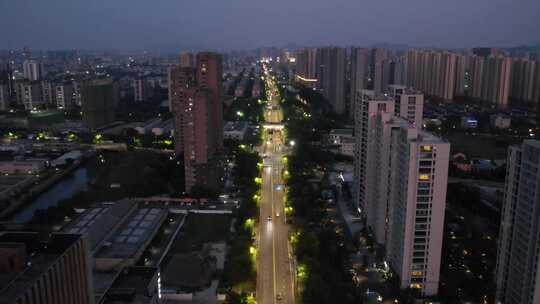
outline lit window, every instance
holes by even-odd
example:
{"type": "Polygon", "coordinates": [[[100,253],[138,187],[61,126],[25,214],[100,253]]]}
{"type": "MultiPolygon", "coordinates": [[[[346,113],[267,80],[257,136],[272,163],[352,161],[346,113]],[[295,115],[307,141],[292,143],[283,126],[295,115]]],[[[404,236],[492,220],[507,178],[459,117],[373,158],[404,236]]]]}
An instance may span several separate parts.
{"type": "Polygon", "coordinates": [[[428,145],[423,145],[425,146],[421,146],[421,151],[424,152],[431,152],[432,150],[432,146],[428,145]]]}
{"type": "Polygon", "coordinates": [[[416,283],[412,283],[414,284],[410,284],[410,288],[415,289],[420,289],[422,288],[422,284],[416,283]]]}
{"type": "Polygon", "coordinates": [[[423,174],[419,175],[419,180],[429,180],[429,175],[427,174],[423,174]]]}
{"type": "Polygon", "coordinates": [[[415,277],[419,277],[423,275],[423,272],[421,271],[412,271],[411,275],[415,277]]]}

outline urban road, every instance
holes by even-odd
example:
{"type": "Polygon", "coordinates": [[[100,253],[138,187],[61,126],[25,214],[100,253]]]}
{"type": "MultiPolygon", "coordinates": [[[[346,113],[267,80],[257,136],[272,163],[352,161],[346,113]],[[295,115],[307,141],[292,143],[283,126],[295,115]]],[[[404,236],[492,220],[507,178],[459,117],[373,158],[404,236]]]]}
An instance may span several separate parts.
{"type": "Polygon", "coordinates": [[[289,230],[284,209],[284,193],[282,175],[284,166],[283,159],[285,147],[283,133],[278,129],[283,119],[283,114],[279,104],[280,98],[276,85],[265,66],[265,80],[267,84],[267,95],[268,103],[265,112],[266,125],[276,125],[275,129],[265,129],[265,139],[260,149],[264,159],[262,178],[259,230],[257,286],[257,304],[294,304],[295,300],[294,271],[294,265],[292,253],[289,244],[289,230]]]}

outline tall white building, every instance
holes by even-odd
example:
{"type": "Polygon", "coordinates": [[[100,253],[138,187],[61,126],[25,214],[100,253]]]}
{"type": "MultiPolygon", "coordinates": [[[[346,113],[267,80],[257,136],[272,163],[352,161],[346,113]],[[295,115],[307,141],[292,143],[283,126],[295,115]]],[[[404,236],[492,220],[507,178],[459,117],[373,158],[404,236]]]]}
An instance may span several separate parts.
{"type": "Polygon", "coordinates": [[[75,89],[72,83],[62,83],[64,84],[59,84],[55,86],[56,104],[58,109],[70,109],[74,106],[76,97],[75,96],[76,94],[75,89]]]}
{"type": "Polygon", "coordinates": [[[147,101],[147,99],[152,97],[153,90],[148,81],[146,77],[142,77],[135,79],[132,81],[132,85],[134,92],[134,99],[136,102],[140,102],[147,101]]]}
{"type": "Polygon", "coordinates": [[[42,63],[35,60],[25,60],[23,63],[23,74],[25,78],[31,81],[35,81],[39,80],[44,76],[43,73],[43,65],[42,63]]]}
{"type": "Polygon", "coordinates": [[[40,108],[45,104],[43,100],[43,92],[42,87],[40,82],[36,81],[28,81],[24,80],[16,83],[15,88],[15,92],[16,100],[17,104],[23,105],[26,110],[36,110],[40,108]]]}
{"type": "Polygon", "coordinates": [[[418,289],[422,295],[429,296],[438,294],[444,222],[444,215],[448,175],[450,144],[430,134],[413,127],[406,121],[401,118],[401,122],[392,122],[391,134],[388,188],[388,222],[386,242],[386,257],[392,268],[400,278],[401,289],[408,288],[418,289]]]}
{"type": "Polygon", "coordinates": [[[358,101],[355,107],[355,136],[354,179],[355,183],[354,192],[354,200],[361,215],[369,220],[370,218],[369,214],[373,208],[371,204],[370,195],[368,182],[372,182],[374,179],[369,173],[374,171],[367,167],[374,164],[377,157],[374,143],[375,139],[373,130],[375,128],[378,116],[383,113],[394,113],[394,101],[391,97],[383,95],[376,95],[374,91],[368,90],[357,92],[356,100],[358,101]]]}
{"type": "Polygon", "coordinates": [[[400,278],[401,288],[417,288],[421,294],[428,296],[437,294],[438,290],[443,231],[445,202],[450,148],[450,144],[429,133],[421,131],[423,102],[423,95],[416,91],[395,85],[390,87],[390,92],[384,95],[377,95],[372,91],[363,90],[358,98],[361,102],[356,105],[355,128],[355,181],[354,194],[360,214],[364,218],[377,243],[385,247],[388,262],[400,278]]]}
{"type": "MultiPolygon", "coordinates": [[[[376,160],[379,159],[381,151],[377,151],[376,144],[376,131],[377,121],[381,119],[377,117],[384,113],[388,113],[406,119],[413,127],[421,128],[423,117],[423,105],[424,97],[422,93],[399,85],[391,85],[387,94],[377,94],[373,91],[369,90],[365,90],[358,92],[355,98],[356,102],[355,111],[355,175],[356,187],[354,187],[354,198],[360,212],[365,212],[364,216],[370,221],[368,212],[377,209],[376,205],[370,207],[379,195],[370,184],[376,187],[377,179],[376,175],[380,173],[376,165],[376,160]]],[[[378,241],[382,239],[377,237],[378,241]]]]}
{"type": "Polygon", "coordinates": [[[499,235],[496,274],[496,297],[497,303],[512,304],[533,304],[540,303],[540,273],[539,269],[540,257],[540,141],[534,140],[524,140],[521,146],[514,146],[509,148],[507,160],[507,169],[503,205],[499,235]]]}
{"type": "Polygon", "coordinates": [[[422,127],[423,117],[423,112],[424,96],[422,92],[406,87],[402,85],[388,85],[388,94],[395,99],[395,112],[397,116],[402,117],[415,126],[415,127],[420,128],[422,127]]]}
{"type": "Polygon", "coordinates": [[[361,48],[353,48],[351,51],[351,57],[350,80],[350,87],[349,114],[353,119],[355,111],[354,105],[360,101],[354,100],[358,96],[362,96],[358,93],[367,88],[369,65],[370,52],[369,49],[361,48]]]}

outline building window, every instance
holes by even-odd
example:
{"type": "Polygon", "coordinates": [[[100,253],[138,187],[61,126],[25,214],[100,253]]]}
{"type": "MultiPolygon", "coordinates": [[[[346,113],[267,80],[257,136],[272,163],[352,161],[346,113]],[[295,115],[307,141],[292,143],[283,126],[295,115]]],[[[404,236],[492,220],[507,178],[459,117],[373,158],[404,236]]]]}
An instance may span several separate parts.
{"type": "Polygon", "coordinates": [[[429,178],[431,177],[427,174],[420,174],[419,176],[419,180],[423,180],[423,181],[431,179],[429,178]]]}
{"type": "Polygon", "coordinates": [[[421,152],[431,152],[432,150],[432,146],[428,145],[424,145],[422,146],[421,147],[421,152]]]}

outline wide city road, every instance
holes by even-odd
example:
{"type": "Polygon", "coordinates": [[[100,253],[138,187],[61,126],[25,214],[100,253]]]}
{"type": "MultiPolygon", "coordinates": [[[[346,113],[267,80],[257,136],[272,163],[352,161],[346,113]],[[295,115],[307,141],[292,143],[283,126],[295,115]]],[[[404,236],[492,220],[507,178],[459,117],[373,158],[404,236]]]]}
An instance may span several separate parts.
{"type": "Polygon", "coordinates": [[[265,80],[267,84],[267,93],[268,103],[265,112],[266,127],[265,132],[265,141],[259,151],[263,154],[264,165],[262,177],[261,202],[260,207],[257,292],[257,304],[294,304],[294,298],[293,261],[288,239],[289,231],[284,210],[284,193],[282,175],[284,166],[283,165],[284,136],[281,130],[281,125],[283,114],[279,104],[280,99],[275,80],[271,78],[265,65],[265,80]]]}

